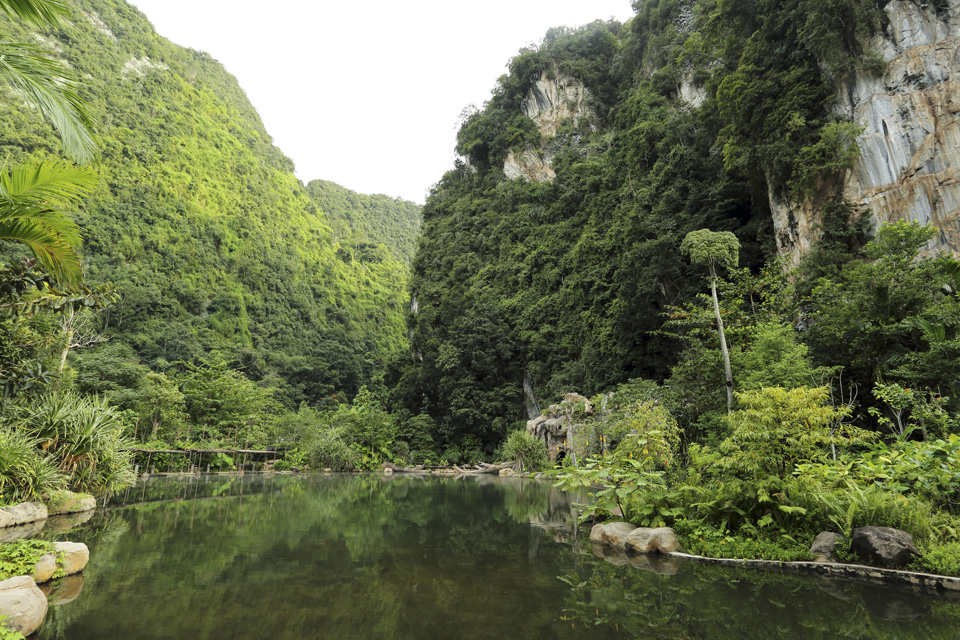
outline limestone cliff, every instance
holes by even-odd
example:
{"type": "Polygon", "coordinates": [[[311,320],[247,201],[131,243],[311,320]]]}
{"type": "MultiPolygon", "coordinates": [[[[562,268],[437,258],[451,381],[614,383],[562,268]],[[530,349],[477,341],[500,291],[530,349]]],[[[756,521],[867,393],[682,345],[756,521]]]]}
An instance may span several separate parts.
{"type": "Polygon", "coordinates": [[[858,140],[862,154],[839,184],[829,185],[819,197],[803,203],[784,203],[771,196],[771,205],[779,250],[799,258],[816,240],[817,213],[822,199],[841,189],[847,200],[870,208],[875,226],[888,221],[914,220],[935,225],[941,232],[927,247],[927,252],[948,251],[957,254],[960,249],[960,118],[960,0],[949,0],[939,13],[933,5],[896,0],[884,7],[889,24],[870,44],[870,49],[882,57],[887,66],[882,76],[861,72],[852,73],[845,86],[838,88],[838,111],[866,127],[858,140]]]}
{"type": "Polygon", "coordinates": [[[504,172],[508,179],[522,177],[529,181],[540,182],[552,180],[555,176],[551,167],[553,152],[549,143],[556,134],[561,124],[567,121],[576,122],[589,111],[586,105],[587,91],[583,84],[571,76],[554,70],[547,73],[542,73],[534,79],[521,105],[522,112],[534,121],[542,136],[542,145],[539,149],[527,144],[521,151],[510,151],[504,163],[504,172]]]}

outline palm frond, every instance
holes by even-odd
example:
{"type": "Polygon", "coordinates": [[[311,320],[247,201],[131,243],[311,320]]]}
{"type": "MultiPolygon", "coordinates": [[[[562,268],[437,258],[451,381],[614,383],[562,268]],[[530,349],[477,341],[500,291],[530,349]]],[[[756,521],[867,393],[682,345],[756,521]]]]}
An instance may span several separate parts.
{"type": "Polygon", "coordinates": [[[69,217],[62,212],[42,205],[35,205],[31,203],[20,205],[10,205],[0,203],[0,222],[10,222],[19,221],[26,224],[39,224],[58,236],[60,240],[74,246],[79,246],[82,241],[79,226],[69,217]]]}
{"type": "Polygon", "coordinates": [[[30,219],[17,217],[5,218],[0,214],[0,240],[11,240],[25,244],[37,259],[58,281],[70,284],[79,282],[82,278],[82,270],[80,257],[75,248],[58,233],[49,226],[30,219]]]}
{"type": "Polygon", "coordinates": [[[9,204],[57,202],[64,203],[76,202],[96,188],[98,180],[97,173],[87,168],[79,167],[65,161],[48,161],[35,164],[19,165],[0,171],[0,201],[4,200],[9,204]]]}
{"type": "Polygon", "coordinates": [[[0,74],[27,100],[36,105],[59,133],[66,155],[80,162],[89,162],[95,155],[97,146],[94,137],[94,125],[78,92],[80,85],[75,73],[61,62],[48,56],[42,48],[31,44],[11,42],[0,42],[0,74]]]}
{"type": "Polygon", "coordinates": [[[69,5],[63,0],[0,0],[0,9],[12,18],[18,18],[37,26],[51,25],[57,27],[60,23],[60,18],[69,15],[69,5]]]}
{"type": "Polygon", "coordinates": [[[950,258],[945,259],[943,264],[947,277],[952,280],[953,292],[956,293],[960,290],[960,261],[950,258]]]}

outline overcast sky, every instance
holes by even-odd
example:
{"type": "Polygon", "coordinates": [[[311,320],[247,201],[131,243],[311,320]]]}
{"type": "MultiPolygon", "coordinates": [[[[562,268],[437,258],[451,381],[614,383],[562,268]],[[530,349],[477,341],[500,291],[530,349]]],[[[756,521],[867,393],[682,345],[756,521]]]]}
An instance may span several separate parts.
{"type": "Polygon", "coordinates": [[[539,42],[550,26],[577,26],[599,19],[615,18],[623,22],[633,15],[629,0],[487,0],[469,3],[455,0],[319,0],[274,0],[268,3],[237,0],[131,0],[153,23],[158,33],[176,43],[207,52],[237,77],[280,149],[296,163],[298,177],[305,181],[321,177],[362,193],[383,193],[422,203],[429,189],[453,163],[456,127],[462,110],[470,104],[482,105],[508,61],[522,47],[539,42]]]}

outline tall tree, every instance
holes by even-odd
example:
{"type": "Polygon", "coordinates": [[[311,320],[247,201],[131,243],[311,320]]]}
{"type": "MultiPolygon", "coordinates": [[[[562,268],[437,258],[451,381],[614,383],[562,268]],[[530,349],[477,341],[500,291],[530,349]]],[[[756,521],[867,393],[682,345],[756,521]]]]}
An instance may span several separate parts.
{"type": "Polygon", "coordinates": [[[733,399],[733,381],[730,361],[717,294],[717,267],[733,268],[738,265],[740,243],[732,232],[713,232],[708,229],[701,229],[687,233],[680,247],[682,253],[689,256],[692,262],[698,264],[706,264],[709,270],[712,300],[715,313],[725,371],[728,413],[732,411],[733,399]]]}

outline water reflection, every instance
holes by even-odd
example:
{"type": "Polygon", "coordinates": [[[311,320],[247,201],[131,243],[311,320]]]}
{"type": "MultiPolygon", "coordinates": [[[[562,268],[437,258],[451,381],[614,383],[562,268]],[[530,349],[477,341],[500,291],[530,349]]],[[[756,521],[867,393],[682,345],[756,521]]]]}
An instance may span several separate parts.
{"type": "Polygon", "coordinates": [[[135,486],[69,536],[91,546],[91,561],[83,576],[82,591],[71,592],[54,607],[40,631],[39,638],[280,638],[649,638],[955,638],[959,606],[925,594],[914,597],[897,592],[884,601],[877,590],[859,585],[630,556],[590,547],[576,529],[573,498],[544,483],[492,477],[430,478],[397,475],[387,477],[338,475],[152,478],[135,486]]]}

